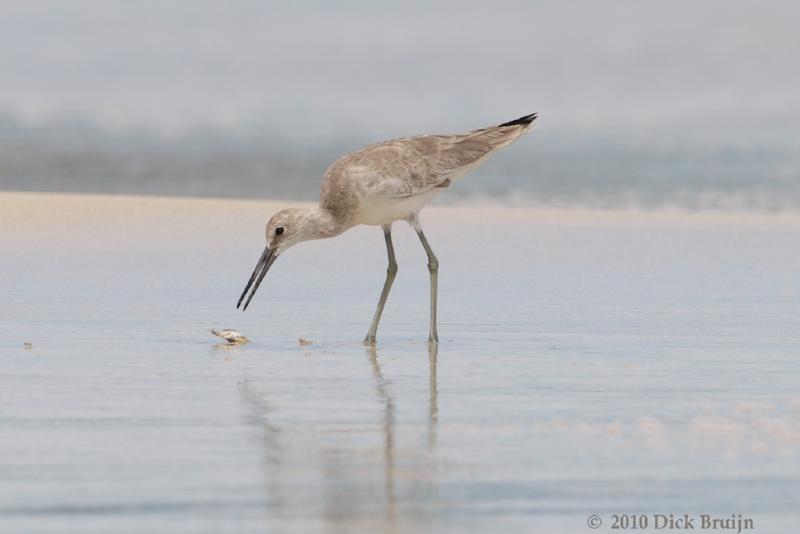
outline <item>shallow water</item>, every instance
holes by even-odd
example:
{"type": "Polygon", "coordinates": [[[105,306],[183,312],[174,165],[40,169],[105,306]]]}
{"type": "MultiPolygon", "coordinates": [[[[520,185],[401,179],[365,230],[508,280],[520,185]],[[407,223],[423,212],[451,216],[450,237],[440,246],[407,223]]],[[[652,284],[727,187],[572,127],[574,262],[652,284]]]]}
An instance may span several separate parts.
{"type": "Polygon", "coordinates": [[[756,532],[795,532],[800,495],[800,255],[797,216],[612,212],[434,209],[425,218],[428,236],[440,259],[440,347],[432,353],[427,346],[427,274],[424,255],[412,232],[398,224],[395,234],[400,269],[373,352],[360,345],[382,282],[385,261],[381,233],[373,228],[356,229],[336,239],[301,245],[278,260],[246,314],[232,309],[262,246],[261,227],[272,206],[249,203],[156,199],[136,201],[97,197],[86,210],[75,197],[4,196],[1,234],[0,323],[0,532],[96,532],[431,531],[589,532],[587,516],[597,513],[608,527],[612,514],[738,514],[755,519],[756,532]],[[207,329],[232,326],[254,340],[241,348],[220,345],[207,329]],[[300,335],[315,340],[309,347],[296,344],[300,335]]]}

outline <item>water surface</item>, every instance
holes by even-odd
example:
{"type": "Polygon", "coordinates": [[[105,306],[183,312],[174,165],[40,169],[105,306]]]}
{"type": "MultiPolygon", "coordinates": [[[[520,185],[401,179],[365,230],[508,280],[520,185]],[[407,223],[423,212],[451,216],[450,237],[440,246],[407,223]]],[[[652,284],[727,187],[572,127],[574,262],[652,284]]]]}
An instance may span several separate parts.
{"type": "Polygon", "coordinates": [[[361,347],[386,267],[382,237],[376,228],[355,229],[336,239],[300,245],[278,260],[246,314],[232,309],[262,246],[262,225],[274,206],[255,202],[4,194],[0,199],[0,248],[3,252],[0,318],[0,526],[2,532],[104,532],[423,531],[584,532],[590,513],[607,521],[613,513],[738,514],[754,518],[758,532],[793,532],[800,498],[800,333],[800,250],[795,246],[800,220],[795,215],[469,208],[436,208],[424,218],[429,238],[440,259],[440,347],[432,352],[427,345],[427,275],[425,255],[412,232],[397,224],[396,243],[400,271],[383,319],[376,351],[361,347]],[[235,327],[253,339],[252,344],[233,348],[218,344],[208,328],[235,327]],[[299,335],[315,340],[309,347],[296,344],[299,335]]]}

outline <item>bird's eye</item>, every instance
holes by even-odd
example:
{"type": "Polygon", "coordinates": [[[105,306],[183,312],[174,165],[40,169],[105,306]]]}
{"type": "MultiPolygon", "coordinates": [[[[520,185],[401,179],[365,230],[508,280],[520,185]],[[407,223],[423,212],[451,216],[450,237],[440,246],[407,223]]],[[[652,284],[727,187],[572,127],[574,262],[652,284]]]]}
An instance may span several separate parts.
{"type": "Polygon", "coordinates": [[[284,231],[284,227],[277,227],[275,230],[275,235],[282,235],[284,231]]]}

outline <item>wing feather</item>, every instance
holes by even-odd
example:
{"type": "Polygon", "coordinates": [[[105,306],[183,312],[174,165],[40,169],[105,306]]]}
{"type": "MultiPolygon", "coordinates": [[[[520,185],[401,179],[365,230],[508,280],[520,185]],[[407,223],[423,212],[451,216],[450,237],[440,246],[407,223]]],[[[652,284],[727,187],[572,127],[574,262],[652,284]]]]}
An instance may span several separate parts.
{"type": "Polygon", "coordinates": [[[510,144],[531,128],[536,115],[534,114],[510,122],[457,135],[429,135],[401,138],[374,144],[340,158],[326,172],[323,182],[321,200],[323,207],[333,206],[334,202],[326,202],[327,197],[336,198],[338,192],[349,188],[352,196],[372,196],[377,195],[393,198],[405,198],[424,193],[436,187],[446,187],[474,169],[499,149],[510,144]]]}

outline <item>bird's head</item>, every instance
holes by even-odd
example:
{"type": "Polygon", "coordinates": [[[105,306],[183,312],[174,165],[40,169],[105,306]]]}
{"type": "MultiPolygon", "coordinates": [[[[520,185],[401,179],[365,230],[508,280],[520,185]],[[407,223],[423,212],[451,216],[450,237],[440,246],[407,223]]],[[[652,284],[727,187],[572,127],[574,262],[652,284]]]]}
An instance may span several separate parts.
{"type": "Polygon", "coordinates": [[[272,251],[276,256],[296,244],[309,239],[314,239],[313,234],[312,219],[310,215],[311,210],[307,209],[293,208],[288,208],[280,211],[271,217],[266,226],[266,236],[267,248],[272,251]]]}
{"type": "Polygon", "coordinates": [[[278,212],[271,217],[266,226],[266,246],[237,304],[237,309],[244,303],[243,311],[246,309],[267,272],[278,256],[293,246],[303,241],[333,236],[343,231],[345,227],[328,212],[315,208],[288,208],[278,212]],[[252,286],[252,291],[245,301],[247,294],[252,286]]]}

